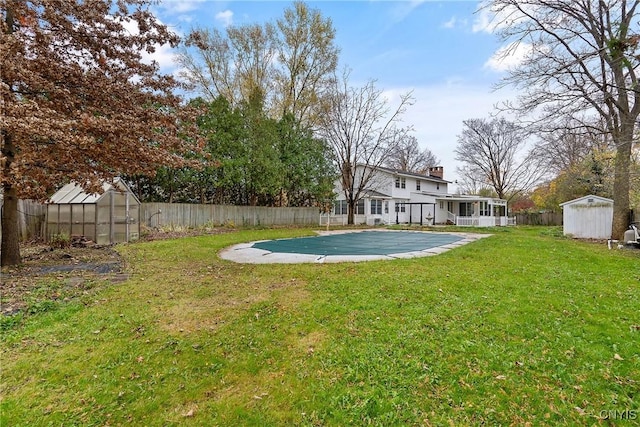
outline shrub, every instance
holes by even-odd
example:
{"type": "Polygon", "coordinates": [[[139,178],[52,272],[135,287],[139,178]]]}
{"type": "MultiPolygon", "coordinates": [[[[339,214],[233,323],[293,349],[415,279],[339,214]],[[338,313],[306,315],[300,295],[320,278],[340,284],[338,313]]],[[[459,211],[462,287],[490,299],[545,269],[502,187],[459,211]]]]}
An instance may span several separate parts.
{"type": "Polygon", "coordinates": [[[49,245],[53,248],[66,248],[70,246],[71,244],[71,239],[69,235],[65,233],[61,233],[57,234],[53,234],[50,238],[49,241],[49,245]]]}

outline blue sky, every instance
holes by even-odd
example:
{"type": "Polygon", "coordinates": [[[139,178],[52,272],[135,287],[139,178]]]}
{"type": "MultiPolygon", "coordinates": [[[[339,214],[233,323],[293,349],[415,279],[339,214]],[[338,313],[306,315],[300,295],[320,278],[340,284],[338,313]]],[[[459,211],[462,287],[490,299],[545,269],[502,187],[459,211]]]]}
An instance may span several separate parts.
{"type": "MultiPolygon", "coordinates": [[[[514,97],[508,90],[493,91],[494,85],[500,81],[506,63],[500,63],[495,60],[495,54],[501,47],[500,41],[490,30],[485,13],[475,13],[480,1],[332,1],[306,1],[310,7],[320,10],[323,16],[331,19],[336,30],[336,43],[340,50],[340,66],[351,68],[351,85],[360,86],[370,79],[377,79],[377,87],[387,92],[392,106],[400,93],[412,91],[415,101],[404,116],[404,124],[413,126],[421,147],[430,149],[440,160],[445,169],[445,179],[452,181],[457,179],[455,168],[462,165],[455,160],[453,151],[464,119],[488,117],[496,103],[514,97]]],[[[292,3],[288,1],[223,1],[201,0],[165,0],[154,9],[157,18],[180,34],[185,34],[193,27],[213,27],[223,30],[225,26],[276,21],[292,3]]],[[[155,55],[164,72],[176,72],[171,62],[172,52],[163,47],[155,55]]]]}

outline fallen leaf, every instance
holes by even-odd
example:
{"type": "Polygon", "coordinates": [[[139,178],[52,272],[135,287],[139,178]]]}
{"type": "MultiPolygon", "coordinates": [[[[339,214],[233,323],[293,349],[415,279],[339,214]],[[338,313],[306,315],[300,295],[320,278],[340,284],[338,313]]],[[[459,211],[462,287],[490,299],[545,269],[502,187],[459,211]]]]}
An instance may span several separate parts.
{"type": "Polygon", "coordinates": [[[573,408],[582,416],[586,415],[586,413],[583,408],[578,407],[573,408]]]}
{"type": "Polygon", "coordinates": [[[495,377],[496,379],[501,380],[505,380],[506,378],[506,376],[504,375],[499,375],[495,377]]]}
{"type": "Polygon", "coordinates": [[[616,353],[615,355],[614,353],[614,359],[617,360],[622,361],[624,360],[620,355],[616,353]]]}

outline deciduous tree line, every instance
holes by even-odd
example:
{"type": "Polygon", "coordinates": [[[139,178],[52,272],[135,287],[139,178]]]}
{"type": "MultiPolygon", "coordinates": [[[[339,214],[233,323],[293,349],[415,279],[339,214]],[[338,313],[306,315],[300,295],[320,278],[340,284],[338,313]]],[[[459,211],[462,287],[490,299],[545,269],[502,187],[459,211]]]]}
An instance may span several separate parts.
{"type": "Polygon", "coordinates": [[[456,149],[457,158],[466,165],[461,172],[467,187],[489,187],[502,197],[511,197],[528,190],[544,176],[551,181],[535,193],[534,199],[547,206],[589,193],[611,196],[614,201],[613,238],[621,238],[628,225],[631,201],[639,202],[638,151],[638,120],[640,113],[640,90],[638,84],[638,70],[640,65],[638,21],[638,1],[596,0],[494,0],[486,2],[481,11],[492,17],[491,26],[506,44],[502,52],[507,57],[516,51],[523,52],[523,60],[511,68],[499,87],[510,85],[518,89],[519,98],[502,106],[515,115],[515,121],[479,119],[466,121],[456,149]],[[523,141],[535,134],[539,140],[529,151],[523,141]]]}

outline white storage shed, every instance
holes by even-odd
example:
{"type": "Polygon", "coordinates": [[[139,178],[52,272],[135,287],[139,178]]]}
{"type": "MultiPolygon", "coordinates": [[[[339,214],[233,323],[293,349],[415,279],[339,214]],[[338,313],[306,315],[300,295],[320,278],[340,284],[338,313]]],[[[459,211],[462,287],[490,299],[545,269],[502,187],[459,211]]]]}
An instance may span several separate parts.
{"type": "Polygon", "coordinates": [[[576,238],[593,239],[610,239],[612,230],[613,208],[613,200],[599,196],[589,195],[559,204],[563,209],[563,234],[572,236],[576,238]]]}

